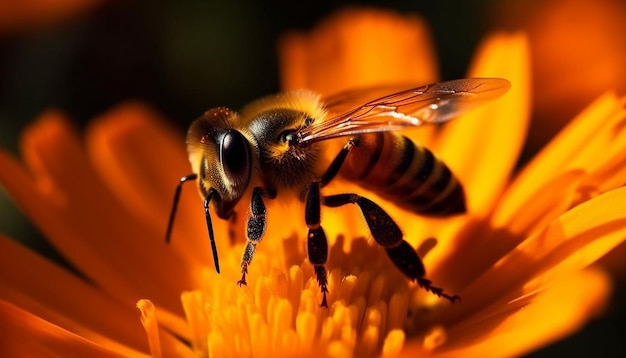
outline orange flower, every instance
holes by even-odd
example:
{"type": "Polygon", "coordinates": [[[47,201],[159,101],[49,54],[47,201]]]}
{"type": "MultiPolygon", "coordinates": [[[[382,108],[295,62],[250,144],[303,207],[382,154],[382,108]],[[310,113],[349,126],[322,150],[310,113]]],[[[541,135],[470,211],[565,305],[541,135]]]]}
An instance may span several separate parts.
{"type": "MultiPolygon", "coordinates": [[[[182,138],[142,104],[123,104],[94,121],[83,142],[59,113],[46,113],[22,136],[23,165],[5,152],[0,152],[0,182],[55,246],[83,275],[82,279],[4,237],[0,238],[0,319],[5,330],[0,335],[3,349],[15,355],[37,356],[53,350],[61,355],[118,356],[372,356],[376,355],[511,356],[524,354],[573,332],[602,309],[610,292],[610,282],[601,271],[587,268],[624,240],[626,216],[615,207],[626,199],[624,159],[626,154],[625,99],[608,92],[587,107],[511,181],[511,176],[524,141],[529,117],[530,79],[526,36],[501,33],[488,36],[478,49],[467,76],[505,77],[513,84],[507,95],[436,130],[426,127],[405,133],[428,144],[462,180],[468,197],[468,214],[441,220],[421,218],[339,179],[327,188],[329,192],[357,191],[379,202],[402,227],[406,239],[422,254],[429,279],[464,299],[453,305],[425,292],[402,276],[376,246],[362,239],[370,235],[357,212],[350,210],[324,210],[323,224],[332,244],[329,261],[329,309],[319,307],[320,293],[304,249],[302,212],[296,204],[268,201],[269,231],[257,249],[246,288],[237,287],[242,242],[227,242],[229,224],[214,219],[222,272],[219,276],[213,268],[201,203],[194,190],[184,190],[170,246],[162,242],[175,180],[189,171],[182,138]],[[142,315],[133,310],[136,303],[142,315]]],[[[339,13],[308,35],[291,35],[281,45],[285,87],[308,87],[325,94],[343,87],[391,81],[418,81],[436,79],[434,61],[421,68],[420,61],[433,55],[421,20],[370,10],[349,10],[339,13]],[[392,56],[378,57],[381,41],[392,56]]]]}

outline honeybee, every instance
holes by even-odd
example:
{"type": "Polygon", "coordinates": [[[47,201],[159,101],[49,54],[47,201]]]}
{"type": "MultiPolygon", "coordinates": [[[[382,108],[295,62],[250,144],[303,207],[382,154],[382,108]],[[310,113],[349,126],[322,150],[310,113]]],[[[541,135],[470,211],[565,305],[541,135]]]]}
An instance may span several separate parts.
{"type": "Polygon", "coordinates": [[[269,215],[264,202],[268,200],[280,200],[283,192],[300,192],[304,203],[304,222],[308,228],[307,254],[323,296],[321,306],[326,307],[328,242],[320,218],[321,206],[334,207],[357,204],[375,241],[383,247],[391,260],[400,271],[427,291],[453,302],[460,297],[445,292],[425,278],[425,268],[414,248],[404,240],[402,230],[376,202],[354,193],[323,195],[321,189],[338,175],[376,193],[420,215],[433,216],[448,216],[465,212],[465,194],[460,181],[444,163],[436,158],[431,151],[395,131],[402,129],[445,122],[477,106],[503,95],[511,85],[507,80],[496,78],[469,78],[437,83],[403,90],[395,86],[382,86],[345,91],[322,100],[319,95],[303,90],[282,93],[252,102],[239,113],[223,107],[209,110],[191,124],[187,136],[187,148],[193,173],[182,177],[177,185],[165,240],[169,241],[182,184],[197,179],[200,193],[204,201],[204,210],[216,269],[219,274],[219,262],[209,208],[211,204],[220,219],[229,219],[243,195],[251,191],[246,228],[247,241],[241,260],[241,278],[237,285],[246,285],[246,276],[257,246],[264,234],[269,215]],[[329,139],[344,137],[346,142],[331,161],[323,160],[321,155],[329,139]]]}

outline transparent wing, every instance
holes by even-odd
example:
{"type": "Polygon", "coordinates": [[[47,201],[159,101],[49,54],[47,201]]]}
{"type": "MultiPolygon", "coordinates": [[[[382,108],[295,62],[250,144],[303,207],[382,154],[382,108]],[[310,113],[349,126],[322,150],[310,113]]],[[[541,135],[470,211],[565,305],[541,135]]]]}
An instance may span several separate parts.
{"type": "Polygon", "coordinates": [[[398,91],[398,86],[381,86],[347,91],[329,97],[324,101],[330,117],[326,120],[301,129],[297,134],[299,144],[306,145],[326,139],[371,132],[392,131],[426,124],[441,123],[456,117],[480,105],[504,94],[510,88],[510,82],[504,79],[494,78],[468,78],[432,84],[398,91]]]}

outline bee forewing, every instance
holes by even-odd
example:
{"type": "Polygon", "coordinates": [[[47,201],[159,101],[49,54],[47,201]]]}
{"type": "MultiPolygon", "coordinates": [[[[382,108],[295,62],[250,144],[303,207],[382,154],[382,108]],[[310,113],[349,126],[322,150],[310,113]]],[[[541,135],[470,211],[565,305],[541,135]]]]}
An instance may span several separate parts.
{"type": "Polygon", "coordinates": [[[371,132],[392,131],[432,123],[441,123],[456,117],[480,105],[504,94],[511,86],[508,80],[496,78],[470,78],[432,84],[395,92],[390,92],[394,89],[397,91],[398,86],[374,87],[343,92],[328,98],[325,104],[330,115],[328,119],[319,123],[302,129],[297,133],[302,145],[337,137],[371,132]],[[384,95],[381,93],[392,93],[384,95]]]}

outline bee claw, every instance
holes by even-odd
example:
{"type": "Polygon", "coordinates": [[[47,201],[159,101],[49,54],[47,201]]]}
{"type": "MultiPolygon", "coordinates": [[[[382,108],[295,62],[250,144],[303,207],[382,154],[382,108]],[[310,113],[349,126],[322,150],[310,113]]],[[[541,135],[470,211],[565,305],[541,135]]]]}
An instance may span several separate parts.
{"type": "Polygon", "coordinates": [[[320,305],[320,307],[327,308],[328,308],[327,300],[326,296],[326,292],[323,292],[323,297],[322,301],[320,305]]]}
{"type": "Polygon", "coordinates": [[[243,284],[243,286],[247,286],[246,276],[246,272],[242,272],[242,276],[240,280],[237,281],[237,284],[240,288],[243,284]]]}
{"type": "Polygon", "coordinates": [[[444,298],[448,300],[452,303],[454,303],[461,300],[461,297],[455,294],[453,296],[445,293],[443,289],[438,287],[432,286],[430,280],[423,278],[417,278],[417,284],[425,290],[430,292],[439,297],[444,298]]]}

